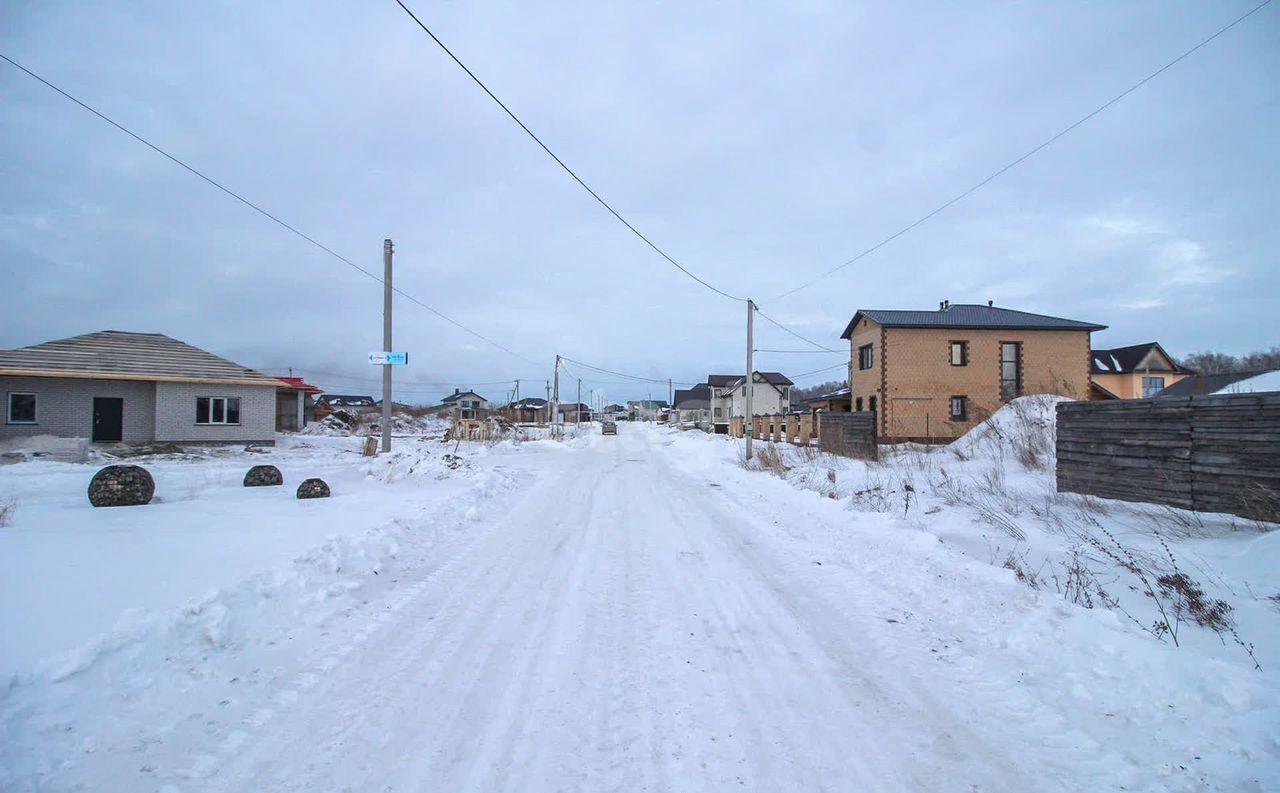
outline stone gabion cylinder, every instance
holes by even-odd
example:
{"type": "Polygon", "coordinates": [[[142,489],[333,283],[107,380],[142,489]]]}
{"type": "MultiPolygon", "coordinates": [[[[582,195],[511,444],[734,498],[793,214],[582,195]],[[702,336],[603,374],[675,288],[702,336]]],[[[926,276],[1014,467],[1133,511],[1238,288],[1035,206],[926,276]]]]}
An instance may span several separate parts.
{"type": "Polygon", "coordinates": [[[95,474],[88,487],[88,499],[94,507],[134,506],[149,504],[155,492],[154,479],[146,469],[135,465],[111,465],[102,469],[95,474]]]}
{"type": "Polygon", "coordinates": [[[243,481],[243,487],[279,486],[283,484],[283,476],[279,469],[272,465],[255,465],[248,470],[243,481]]]}
{"type": "Polygon", "coordinates": [[[296,497],[300,499],[326,498],[332,495],[328,486],[322,479],[316,478],[308,478],[301,483],[298,487],[296,497]]]}

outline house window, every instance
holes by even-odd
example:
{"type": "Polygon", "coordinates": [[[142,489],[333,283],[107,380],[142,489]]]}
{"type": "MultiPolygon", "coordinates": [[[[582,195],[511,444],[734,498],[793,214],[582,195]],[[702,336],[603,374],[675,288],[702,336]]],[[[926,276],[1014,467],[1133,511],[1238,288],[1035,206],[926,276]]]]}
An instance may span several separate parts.
{"type": "Polygon", "coordinates": [[[950,398],[950,418],[954,421],[962,421],[967,420],[967,397],[962,395],[955,395],[950,398]]]}
{"type": "Polygon", "coordinates": [[[720,407],[715,407],[714,410],[714,418],[721,418],[724,410],[720,407]]]}
{"type": "Polygon", "coordinates": [[[197,397],[196,402],[196,425],[232,425],[240,423],[240,399],[225,397],[197,397]]]}
{"type": "Polygon", "coordinates": [[[968,341],[956,341],[954,340],[950,342],[950,362],[952,366],[962,367],[968,365],[968,341]]]}
{"type": "Polygon", "coordinates": [[[1156,396],[1165,386],[1165,377],[1150,377],[1144,376],[1142,379],[1142,394],[1143,398],[1148,398],[1156,396]]]}
{"type": "Polygon", "coordinates": [[[1006,401],[1012,400],[1020,396],[1022,375],[1021,366],[1021,342],[1001,342],[1001,364],[1000,368],[1001,382],[1001,398],[1006,401]]]}
{"type": "Polygon", "coordinates": [[[6,421],[10,424],[36,424],[36,393],[12,393],[8,393],[6,421]]]}
{"type": "Polygon", "coordinates": [[[871,369],[873,365],[873,345],[867,344],[858,348],[858,366],[859,370],[871,369]]]}
{"type": "Polygon", "coordinates": [[[863,397],[857,397],[855,401],[855,408],[856,412],[862,412],[863,408],[863,397]]]}
{"type": "Polygon", "coordinates": [[[877,397],[874,395],[869,398],[869,408],[870,412],[875,412],[877,408],[877,397]]]}

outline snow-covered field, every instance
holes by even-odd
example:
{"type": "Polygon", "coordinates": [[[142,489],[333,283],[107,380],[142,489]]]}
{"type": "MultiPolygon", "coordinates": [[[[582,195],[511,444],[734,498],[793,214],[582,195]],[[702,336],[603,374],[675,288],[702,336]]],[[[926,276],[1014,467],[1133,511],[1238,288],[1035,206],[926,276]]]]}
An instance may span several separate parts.
{"type": "Polygon", "coordinates": [[[782,446],[773,472],[743,468],[739,441],[624,422],[615,438],[589,428],[564,440],[447,445],[429,437],[402,438],[391,457],[362,458],[352,437],[291,436],[266,454],[218,449],[189,457],[138,460],[156,475],[158,502],[146,507],[93,510],[83,492],[96,466],[35,460],[0,467],[0,502],[13,502],[12,523],[0,531],[0,668],[9,682],[0,700],[0,790],[988,790],[1264,791],[1280,780],[1280,636],[1280,536],[1240,520],[1056,495],[1050,451],[1018,439],[1051,417],[1051,404],[1032,403],[1002,414],[948,450],[902,449],[873,465],[782,446]],[[1110,562],[1107,549],[1154,575],[1169,572],[1160,539],[1208,599],[1228,602],[1233,635],[1181,622],[1177,640],[1149,626],[1161,616],[1133,574],[1110,562]],[[283,469],[286,488],[242,489],[243,471],[262,461],[283,469]],[[291,496],[300,478],[319,475],[333,486],[334,498],[306,503],[291,496]]]}

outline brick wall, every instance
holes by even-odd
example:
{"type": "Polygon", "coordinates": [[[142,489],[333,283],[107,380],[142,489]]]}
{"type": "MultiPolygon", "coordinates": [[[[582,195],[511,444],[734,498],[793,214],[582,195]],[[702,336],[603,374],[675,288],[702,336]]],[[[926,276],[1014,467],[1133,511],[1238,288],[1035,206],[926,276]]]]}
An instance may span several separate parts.
{"type": "Polygon", "coordinates": [[[943,440],[958,437],[1001,407],[1000,366],[1001,342],[1021,342],[1022,395],[1052,393],[1080,399],[1088,393],[1090,349],[1089,333],[1078,331],[1033,331],[888,328],[882,360],[886,370],[887,392],[882,398],[881,434],[887,438],[931,438],[943,440]],[[951,341],[968,342],[968,363],[963,366],[951,366],[951,341]],[[954,421],[950,417],[950,397],[968,397],[967,419],[954,421]]]}
{"type": "Polygon", "coordinates": [[[156,398],[155,439],[162,442],[225,443],[274,443],[276,388],[268,386],[244,386],[156,382],[156,398]],[[240,401],[240,425],[199,425],[195,423],[197,397],[238,397],[240,401]]]}
{"type": "Polygon", "coordinates": [[[94,397],[122,398],[123,402],[123,443],[148,443],[154,440],[156,384],[148,381],[109,380],[70,378],[17,377],[0,376],[0,411],[0,440],[45,435],[72,438],[92,438],[94,397]],[[9,392],[36,393],[36,424],[7,424],[9,392]]]}

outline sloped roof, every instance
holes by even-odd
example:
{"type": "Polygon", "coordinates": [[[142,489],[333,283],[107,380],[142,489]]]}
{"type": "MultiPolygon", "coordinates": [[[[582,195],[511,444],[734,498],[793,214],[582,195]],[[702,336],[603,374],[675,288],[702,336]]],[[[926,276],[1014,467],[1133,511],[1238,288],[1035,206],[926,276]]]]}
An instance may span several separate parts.
{"type": "Polygon", "coordinates": [[[676,389],[673,394],[674,406],[678,409],[692,410],[709,408],[710,389],[707,384],[699,384],[690,389],[676,389]]]}
{"type": "Polygon", "coordinates": [[[467,396],[473,396],[483,401],[487,401],[485,398],[473,391],[467,390],[469,391],[458,391],[440,400],[445,404],[449,404],[467,396]]]}
{"type": "Polygon", "coordinates": [[[317,401],[330,406],[349,407],[375,406],[377,404],[371,396],[363,395],[353,395],[323,394],[317,398],[317,401]]]}
{"type": "Polygon", "coordinates": [[[841,335],[841,339],[849,339],[860,319],[867,318],[885,327],[914,328],[1036,330],[1064,330],[1097,331],[1104,330],[1106,326],[1075,320],[979,304],[952,304],[946,308],[933,311],[907,310],[858,310],[841,335]]]}
{"type": "Polygon", "coordinates": [[[1157,342],[1141,344],[1109,349],[1094,349],[1091,353],[1093,374],[1123,374],[1137,371],[1143,360],[1153,351],[1157,351],[1173,368],[1161,367],[1151,367],[1150,371],[1170,372],[1192,374],[1192,371],[1179,365],[1163,349],[1157,342]]]}
{"type": "Polygon", "coordinates": [[[511,403],[508,407],[514,409],[528,410],[535,409],[544,409],[548,404],[547,400],[539,398],[526,398],[519,401],[511,403]]]}
{"type": "Polygon", "coordinates": [[[1259,370],[1257,371],[1224,373],[1204,375],[1195,375],[1183,379],[1165,388],[1157,394],[1157,397],[1177,397],[1210,395],[1231,387],[1235,385],[1275,370],[1259,370]]]}
{"type": "Polygon", "coordinates": [[[304,379],[299,377],[278,377],[277,379],[293,390],[300,391],[306,394],[320,394],[322,390],[315,386],[306,383],[304,379]]]}
{"type": "MultiPolygon", "coordinates": [[[[765,372],[755,371],[760,381],[767,383],[776,387],[780,390],[782,386],[787,386],[794,385],[794,382],[781,373],[775,372],[765,372]]],[[[747,379],[743,376],[739,376],[727,385],[735,389],[743,383],[747,379]]]]}
{"type": "Polygon", "coordinates": [[[708,375],[707,380],[708,385],[714,387],[727,387],[740,381],[743,377],[742,375],[708,375]]]}
{"type": "Polygon", "coordinates": [[[851,394],[851,387],[845,387],[823,394],[816,395],[804,400],[806,404],[810,403],[833,400],[831,399],[848,398],[851,394]]]}
{"type": "Polygon", "coordinates": [[[162,334],[113,331],[108,330],[76,336],[11,350],[0,351],[0,375],[208,383],[289,387],[281,381],[162,334]]]}

